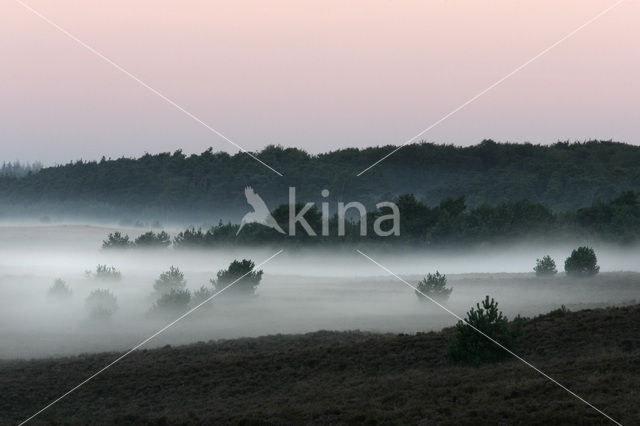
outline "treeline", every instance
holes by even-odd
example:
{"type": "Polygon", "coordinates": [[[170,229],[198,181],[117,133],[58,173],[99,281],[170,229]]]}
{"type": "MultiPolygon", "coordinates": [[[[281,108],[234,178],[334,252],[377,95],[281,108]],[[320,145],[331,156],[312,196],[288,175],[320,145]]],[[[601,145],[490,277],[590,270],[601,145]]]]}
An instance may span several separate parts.
{"type": "Polygon", "coordinates": [[[43,168],[43,166],[40,162],[28,163],[21,163],[19,160],[14,162],[3,162],[0,168],[0,177],[21,178],[33,173],[37,172],[43,168]]]}
{"type": "MultiPolygon", "coordinates": [[[[272,216],[279,223],[285,234],[259,224],[246,224],[238,235],[239,225],[220,222],[208,229],[191,227],[175,235],[172,242],[175,248],[196,248],[277,243],[286,244],[322,245],[349,242],[373,242],[385,244],[407,243],[421,245],[427,245],[506,242],[525,239],[544,240],[562,240],[568,238],[596,238],[600,240],[626,244],[637,242],[640,232],[640,214],[639,193],[628,191],[609,201],[597,201],[590,206],[571,212],[555,212],[547,206],[527,200],[501,203],[493,206],[486,204],[471,208],[467,206],[465,197],[448,198],[433,207],[421,201],[411,194],[403,195],[395,199],[399,211],[400,231],[398,236],[379,236],[374,232],[373,225],[376,218],[390,213],[387,207],[371,211],[362,219],[366,224],[366,236],[361,236],[361,220],[344,220],[344,235],[339,234],[339,218],[334,214],[328,221],[328,235],[322,235],[322,213],[314,206],[303,216],[317,235],[311,237],[298,222],[293,237],[289,229],[289,206],[283,205],[273,211],[272,216]]],[[[105,248],[120,247],[149,246],[154,241],[165,241],[160,246],[168,246],[168,236],[150,232],[138,237],[133,244],[128,237],[118,233],[110,234],[103,244],[105,248]]],[[[296,212],[301,211],[302,205],[296,205],[296,212]]]]}
{"type": "Polygon", "coordinates": [[[621,143],[598,141],[579,143],[562,142],[547,146],[527,144],[496,143],[488,140],[474,146],[462,147],[424,143],[406,146],[360,177],[355,175],[393,150],[394,146],[361,149],[349,148],[313,156],[299,149],[270,146],[255,155],[284,174],[282,178],[241,152],[234,155],[208,150],[198,155],[186,155],[182,152],[149,154],[136,159],[127,158],[80,161],[44,169],[21,178],[0,177],[0,201],[4,211],[44,215],[85,214],[119,220],[125,217],[144,220],[200,222],[214,218],[237,221],[247,208],[243,190],[249,184],[272,208],[288,201],[288,187],[296,186],[298,200],[306,202],[328,201],[333,207],[340,201],[359,201],[372,210],[378,201],[393,199],[401,194],[412,193],[422,202],[432,206],[445,198],[466,194],[465,204],[474,209],[486,203],[492,205],[526,199],[558,211],[573,211],[598,199],[607,201],[626,190],[640,191],[640,147],[621,143]],[[329,198],[323,199],[320,194],[322,188],[330,191],[329,198]]]}

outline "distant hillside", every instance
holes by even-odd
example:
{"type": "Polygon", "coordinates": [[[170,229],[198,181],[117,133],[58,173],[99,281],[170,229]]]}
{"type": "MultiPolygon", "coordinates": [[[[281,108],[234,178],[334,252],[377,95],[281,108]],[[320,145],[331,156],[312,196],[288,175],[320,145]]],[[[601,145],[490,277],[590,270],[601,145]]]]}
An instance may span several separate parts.
{"type": "MultiPolygon", "coordinates": [[[[456,367],[445,363],[446,344],[452,336],[452,328],[441,332],[412,335],[385,335],[355,332],[322,332],[290,336],[280,335],[137,351],[40,415],[34,424],[117,424],[121,425],[212,424],[264,425],[314,424],[610,424],[603,416],[519,361],[510,358],[506,363],[476,367],[456,367]]],[[[636,390],[640,374],[639,305],[625,307],[571,312],[556,311],[523,322],[524,338],[520,352],[523,357],[622,424],[640,424],[640,408],[636,390]]],[[[0,424],[17,424],[117,357],[117,352],[62,358],[25,361],[0,361],[0,424]]]]}
{"type": "Polygon", "coordinates": [[[321,201],[320,190],[330,189],[329,201],[333,206],[338,201],[361,201],[371,208],[379,201],[392,199],[401,194],[412,193],[432,206],[444,198],[465,195],[469,207],[524,199],[543,203],[555,210],[571,210],[591,204],[596,199],[608,200],[627,190],[640,191],[640,147],[614,142],[558,143],[548,146],[525,144],[506,144],[485,141],[469,148],[424,143],[405,147],[360,177],[356,174],[393,150],[394,146],[360,149],[350,148],[314,156],[297,149],[270,146],[258,153],[258,157],[284,174],[281,178],[245,154],[215,153],[210,149],[199,155],[186,156],[180,151],[143,156],[136,159],[121,158],[89,162],[81,161],[44,169],[21,177],[0,176],[0,214],[41,215],[85,214],[114,219],[126,217],[166,220],[171,219],[204,220],[233,219],[247,210],[242,188],[251,184],[272,209],[287,201],[289,185],[297,187],[297,201],[321,201]]]}

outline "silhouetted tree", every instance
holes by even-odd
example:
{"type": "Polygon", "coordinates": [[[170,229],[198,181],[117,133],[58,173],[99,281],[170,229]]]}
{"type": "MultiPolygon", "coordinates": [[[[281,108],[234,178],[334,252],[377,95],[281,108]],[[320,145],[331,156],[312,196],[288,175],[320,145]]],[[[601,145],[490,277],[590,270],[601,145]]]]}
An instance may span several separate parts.
{"type": "Polygon", "coordinates": [[[437,301],[446,301],[449,297],[453,289],[446,287],[447,281],[446,275],[440,274],[437,270],[435,274],[429,273],[426,277],[419,281],[416,287],[420,291],[415,291],[416,294],[419,300],[424,301],[430,301],[425,295],[437,301]]]}
{"type": "Polygon", "coordinates": [[[169,270],[161,273],[159,277],[155,282],[153,287],[154,287],[155,292],[161,295],[165,295],[173,291],[180,291],[185,289],[187,283],[182,272],[177,267],[171,266],[169,270]]]}
{"type": "Polygon", "coordinates": [[[592,248],[583,246],[573,250],[571,256],[568,257],[565,262],[565,270],[567,274],[575,276],[591,276],[595,275],[599,272],[600,268],[597,264],[597,258],[595,252],[592,248]]]}
{"type": "Polygon", "coordinates": [[[536,266],[533,268],[537,276],[546,276],[555,275],[557,272],[557,270],[555,262],[548,254],[541,259],[536,259],[536,266]]]}
{"type": "Polygon", "coordinates": [[[510,357],[509,353],[481,334],[476,329],[498,342],[509,350],[513,350],[521,333],[518,320],[513,326],[509,325],[508,320],[498,308],[498,304],[493,298],[487,297],[467,313],[466,323],[460,320],[456,326],[455,337],[448,347],[447,352],[447,358],[451,363],[478,365],[483,363],[498,362],[510,357]],[[470,327],[468,323],[475,328],[470,327]]]}
{"type": "Polygon", "coordinates": [[[246,259],[240,261],[234,260],[227,269],[221,270],[217,273],[217,278],[210,280],[215,287],[216,291],[220,291],[234,282],[225,292],[233,294],[243,294],[245,295],[254,294],[256,289],[260,282],[263,274],[263,270],[255,271],[254,269],[255,265],[253,261],[246,259]]]}
{"type": "Polygon", "coordinates": [[[152,231],[149,231],[136,238],[134,243],[136,247],[147,248],[157,248],[168,247],[171,243],[171,239],[168,233],[161,231],[156,234],[152,231]]]}
{"type": "Polygon", "coordinates": [[[109,234],[106,240],[103,240],[103,244],[102,247],[106,249],[117,248],[126,248],[131,247],[133,243],[129,239],[129,235],[123,235],[117,231],[109,234]]]}

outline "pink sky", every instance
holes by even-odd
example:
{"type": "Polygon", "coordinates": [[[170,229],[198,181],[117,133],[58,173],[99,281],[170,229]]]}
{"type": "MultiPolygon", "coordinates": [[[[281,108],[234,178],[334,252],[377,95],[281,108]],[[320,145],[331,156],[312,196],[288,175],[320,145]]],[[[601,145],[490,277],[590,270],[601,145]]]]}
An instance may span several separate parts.
{"type": "MultiPolygon", "coordinates": [[[[256,150],[272,143],[320,152],[347,146],[365,146],[402,143],[611,4],[614,0],[518,1],[268,1],[110,1],[26,0],[27,3],[247,149],[256,150]]],[[[48,163],[165,151],[201,152],[208,147],[233,152],[237,150],[11,0],[0,2],[0,161],[41,159],[48,163]]],[[[489,138],[502,141],[548,143],[558,140],[611,139],[640,144],[640,1],[629,0],[424,136],[429,141],[467,145],[489,138]]]]}

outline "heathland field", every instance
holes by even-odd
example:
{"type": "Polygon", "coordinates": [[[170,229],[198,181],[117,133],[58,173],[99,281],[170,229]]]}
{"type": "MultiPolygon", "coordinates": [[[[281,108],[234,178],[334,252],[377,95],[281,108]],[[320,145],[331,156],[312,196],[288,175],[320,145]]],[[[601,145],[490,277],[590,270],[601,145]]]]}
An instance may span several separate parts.
{"type": "MultiPolygon", "coordinates": [[[[333,424],[611,424],[606,418],[517,360],[477,367],[450,366],[445,361],[445,349],[453,330],[448,328],[440,332],[409,334],[386,334],[322,331],[299,335],[276,335],[160,348],[136,352],[37,418],[34,424],[255,424],[291,424],[310,423],[333,424]]],[[[640,305],[624,307],[566,312],[558,311],[526,320],[523,325],[524,339],[519,351],[522,356],[622,424],[639,424],[640,406],[635,389],[640,378],[640,328],[640,305]]],[[[3,424],[15,424],[90,375],[117,357],[116,352],[26,361],[0,361],[0,409],[3,424]]]]}

